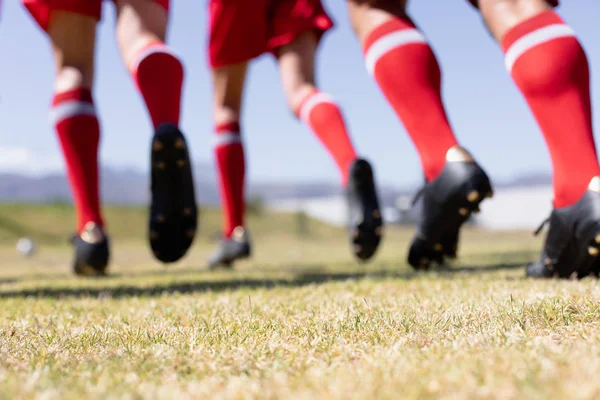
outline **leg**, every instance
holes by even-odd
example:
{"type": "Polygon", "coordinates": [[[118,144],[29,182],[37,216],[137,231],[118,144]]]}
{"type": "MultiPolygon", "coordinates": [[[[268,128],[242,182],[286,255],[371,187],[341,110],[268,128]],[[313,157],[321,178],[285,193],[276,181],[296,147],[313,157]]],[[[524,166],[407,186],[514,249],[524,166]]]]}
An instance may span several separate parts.
{"type": "Polygon", "coordinates": [[[589,69],[585,53],[571,28],[552,10],[545,0],[480,0],[479,5],[484,19],[493,36],[500,42],[506,55],[506,66],[526,99],[545,137],[553,162],[554,202],[556,207],[570,206],[580,199],[592,178],[600,173],[593,136],[589,82],[589,69]]]}
{"type": "Polygon", "coordinates": [[[337,104],[327,94],[319,92],[315,87],[314,70],[316,52],[318,43],[316,37],[313,32],[305,32],[291,43],[283,46],[278,50],[280,71],[284,91],[290,108],[310,127],[330,153],[338,166],[342,179],[343,186],[347,185],[350,166],[357,158],[356,152],[349,136],[343,116],[337,104]]]}
{"type": "Polygon", "coordinates": [[[164,43],[168,21],[168,10],[162,5],[153,0],[117,0],[117,38],[123,59],[146,103],[154,128],[166,122],[178,126],[180,118],[180,106],[184,71],[182,63],[164,43]]]}
{"type": "Polygon", "coordinates": [[[164,263],[171,263],[179,260],[187,253],[193,242],[197,227],[197,211],[191,161],[184,135],[179,128],[181,94],[184,75],[182,63],[164,43],[168,20],[168,2],[151,0],[117,0],[117,38],[123,59],[128,67],[136,84],[144,99],[155,130],[153,141],[151,161],[152,165],[152,190],[149,226],[149,235],[152,251],[156,258],[164,263]]]}
{"type": "Polygon", "coordinates": [[[98,151],[100,130],[93,103],[91,90],[94,76],[94,53],[97,18],[64,11],[51,11],[48,26],[48,34],[51,40],[57,69],[52,116],[64,155],[77,213],[77,226],[75,272],[81,274],[103,274],[108,262],[108,247],[106,238],[102,230],[103,222],[100,207],[98,176],[98,151]]]}
{"type": "Polygon", "coordinates": [[[269,2],[262,1],[258,2],[238,1],[210,0],[208,17],[209,27],[209,40],[207,51],[213,78],[213,110],[216,129],[214,152],[216,164],[223,216],[223,239],[217,249],[208,260],[209,268],[215,268],[220,266],[231,267],[236,260],[251,256],[251,246],[245,227],[245,155],[240,130],[240,113],[247,68],[249,61],[267,51],[267,36],[268,26],[266,22],[269,2]]]}
{"type": "Polygon", "coordinates": [[[342,177],[342,182],[348,196],[350,217],[350,240],[355,256],[365,262],[375,254],[380,242],[383,222],[382,222],[372,169],[368,162],[358,158],[350,139],[343,116],[337,104],[327,95],[318,91],[315,87],[314,74],[315,55],[317,48],[318,40],[314,32],[308,31],[301,34],[292,42],[277,49],[283,86],[290,107],[315,133],[335,160],[342,177]]]}
{"type": "Polygon", "coordinates": [[[479,0],[479,6],[488,28],[504,50],[506,67],[524,96],[541,129],[551,156],[553,168],[554,210],[551,215],[548,233],[540,260],[527,267],[527,275],[534,277],[545,277],[557,275],[566,279],[574,273],[583,276],[600,271],[600,262],[596,260],[600,252],[600,173],[592,130],[591,102],[589,87],[589,68],[586,55],[571,28],[555,13],[544,0],[479,0]]]}
{"type": "Polygon", "coordinates": [[[460,228],[472,212],[476,211],[485,194],[491,191],[491,185],[487,176],[466,151],[458,146],[446,115],[441,95],[441,72],[435,56],[425,38],[406,13],[406,1],[390,0],[348,0],[349,14],[354,30],[362,44],[368,72],[374,76],[382,91],[404,124],[419,153],[427,185],[421,190],[422,199],[421,216],[416,234],[409,252],[409,263],[416,268],[428,268],[432,261],[443,263],[445,257],[455,258],[460,228]]]}
{"type": "Polygon", "coordinates": [[[244,187],[245,183],[245,161],[243,145],[241,138],[239,119],[247,66],[247,62],[213,69],[214,98],[213,96],[214,118],[216,126],[215,148],[214,152],[216,161],[223,216],[223,229],[224,241],[209,261],[211,269],[220,265],[230,266],[236,259],[244,258],[250,255],[250,246],[246,236],[244,227],[245,207],[244,187]]]}
{"type": "Polygon", "coordinates": [[[406,1],[390,0],[348,0],[349,14],[354,29],[364,49],[366,66],[369,73],[374,76],[382,91],[404,124],[419,153],[426,180],[431,181],[439,175],[445,166],[447,151],[458,143],[450,126],[441,97],[441,75],[439,66],[435,56],[424,37],[405,12],[406,1]]]}

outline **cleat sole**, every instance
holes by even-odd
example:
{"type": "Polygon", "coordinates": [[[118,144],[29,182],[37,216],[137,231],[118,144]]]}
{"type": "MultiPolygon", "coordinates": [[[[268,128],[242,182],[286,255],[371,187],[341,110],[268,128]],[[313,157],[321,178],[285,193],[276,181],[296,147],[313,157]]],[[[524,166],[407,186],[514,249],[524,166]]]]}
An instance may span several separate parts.
{"type": "Polygon", "coordinates": [[[382,219],[377,196],[373,171],[368,162],[364,160],[357,160],[353,166],[351,181],[362,200],[363,205],[362,216],[359,222],[350,227],[350,239],[352,252],[357,259],[362,262],[371,259],[379,247],[382,237],[384,224],[382,219]]]}
{"type": "Polygon", "coordinates": [[[192,245],[197,227],[197,220],[198,216],[190,158],[183,134],[174,125],[165,124],[158,127],[153,140],[151,160],[152,170],[150,218],[148,230],[151,248],[156,259],[164,263],[176,262],[184,256],[192,245]]]}

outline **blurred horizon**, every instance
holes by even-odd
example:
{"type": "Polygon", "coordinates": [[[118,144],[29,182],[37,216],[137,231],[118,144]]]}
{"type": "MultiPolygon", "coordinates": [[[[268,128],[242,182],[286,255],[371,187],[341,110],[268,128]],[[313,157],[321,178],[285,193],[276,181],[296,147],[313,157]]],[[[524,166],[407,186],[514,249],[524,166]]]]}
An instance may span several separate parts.
{"type": "MultiPolygon", "coordinates": [[[[439,59],[444,75],[443,94],[450,120],[461,143],[472,152],[495,181],[508,181],[534,175],[550,175],[550,164],[545,143],[524,101],[505,70],[501,51],[486,31],[477,12],[464,1],[412,1],[409,10],[430,41],[439,59]]],[[[0,78],[0,173],[33,176],[64,174],[60,150],[47,117],[52,90],[54,69],[47,40],[17,1],[4,3],[0,29],[0,47],[3,53],[0,78]]],[[[342,107],[359,153],[373,162],[380,185],[398,188],[416,187],[422,183],[422,174],[417,154],[404,129],[365,69],[360,47],[349,26],[345,4],[336,0],[324,0],[324,5],[336,22],[336,27],[323,38],[317,62],[317,74],[320,87],[338,100],[342,107]]],[[[335,166],[312,133],[295,119],[285,105],[274,59],[264,56],[254,62],[249,73],[242,124],[247,151],[249,182],[295,184],[322,182],[337,184],[339,180],[335,166]]],[[[114,6],[106,1],[98,33],[96,98],[103,128],[101,158],[104,166],[116,170],[125,169],[146,175],[148,170],[150,123],[142,102],[121,62],[114,38],[114,6]]],[[[174,0],[168,41],[186,64],[182,122],[196,163],[205,166],[212,164],[211,88],[205,53],[206,35],[206,13],[204,2],[193,3],[174,0]]],[[[594,77],[600,63],[600,50],[595,15],[600,15],[600,1],[583,0],[562,4],[558,11],[575,29],[588,53],[592,74],[592,99],[600,93],[600,85],[594,77]]],[[[600,111],[594,106],[595,122],[600,111]]]]}

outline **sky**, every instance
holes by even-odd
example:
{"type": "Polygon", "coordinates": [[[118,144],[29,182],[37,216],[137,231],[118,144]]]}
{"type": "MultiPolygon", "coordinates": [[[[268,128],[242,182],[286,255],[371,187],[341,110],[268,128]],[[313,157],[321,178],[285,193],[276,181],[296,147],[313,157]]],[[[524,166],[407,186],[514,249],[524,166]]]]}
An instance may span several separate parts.
{"type": "MultiPolygon", "coordinates": [[[[550,164],[544,141],[526,104],[505,70],[501,51],[485,29],[478,13],[464,0],[412,0],[409,10],[428,38],[440,62],[443,73],[443,96],[452,125],[460,142],[471,151],[493,178],[503,180],[528,172],[550,172],[550,164]]],[[[42,174],[62,170],[63,165],[57,141],[48,117],[53,85],[54,68],[48,41],[17,0],[8,0],[3,3],[0,24],[0,171],[42,174]]],[[[422,183],[422,176],[418,156],[402,125],[365,69],[360,46],[350,30],[345,2],[341,0],[324,0],[324,5],[337,25],[322,39],[317,62],[318,86],[333,96],[341,105],[359,154],[372,161],[378,180],[385,185],[404,186],[422,183]]],[[[286,106],[274,58],[266,55],[254,61],[248,75],[242,120],[250,181],[285,182],[339,181],[335,165],[309,129],[296,120],[286,106]]],[[[99,25],[95,98],[102,125],[101,160],[105,165],[147,170],[149,163],[149,143],[152,131],[143,103],[121,61],[114,36],[115,20],[113,2],[104,2],[103,19],[99,25]]],[[[187,136],[195,160],[208,163],[213,161],[212,145],[211,84],[206,55],[207,34],[206,1],[171,0],[172,10],[168,41],[185,62],[186,71],[182,116],[182,127],[187,136]]],[[[589,57],[592,74],[592,100],[600,96],[600,82],[594,77],[600,69],[600,29],[596,18],[600,15],[600,0],[570,0],[557,10],[576,31],[589,57]]],[[[600,107],[594,107],[595,127],[600,116],[600,107]]]]}

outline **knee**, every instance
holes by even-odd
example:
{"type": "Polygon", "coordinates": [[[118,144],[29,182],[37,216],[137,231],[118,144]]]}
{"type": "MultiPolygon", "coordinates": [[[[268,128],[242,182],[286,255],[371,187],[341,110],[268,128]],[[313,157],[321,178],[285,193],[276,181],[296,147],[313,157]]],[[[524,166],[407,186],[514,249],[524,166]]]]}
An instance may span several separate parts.
{"type": "Polygon", "coordinates": [[[303,83],[305,84],[300,84],[292,88],[290,88],[286,94],[286,98],[288,105],[290,109],[295,115],[299,115],[299,111],[302,105],[309,96],[313,93],[317,91],[314,85],[307,83],[303,83]]]}
{"type": "Polygon", "coordinates": [[[118,12],[116,32],[117,41],[123,58],[128,65],[141,49],[154,42],[164,42],[168,23],[168,14],[161,6],[154,2],[149,0],[120,0],[118,7],[118,12]]]}
{"type": "Polygon", "coordinates": [[[91,88],[93,85],[94,76],[93,65],[89,65],[80,63],[66,63],[58,66],[55,81],[55,88],[57,92],[68,91],[79,87],[91,88]]]}
{"type": "Polygon", "coordinates": [[[213,108],[213,117],[215,125],[224,125],[239,122],[241,112],[240,107],[235,104],[228,104],[215,104],[213,108]]]}

